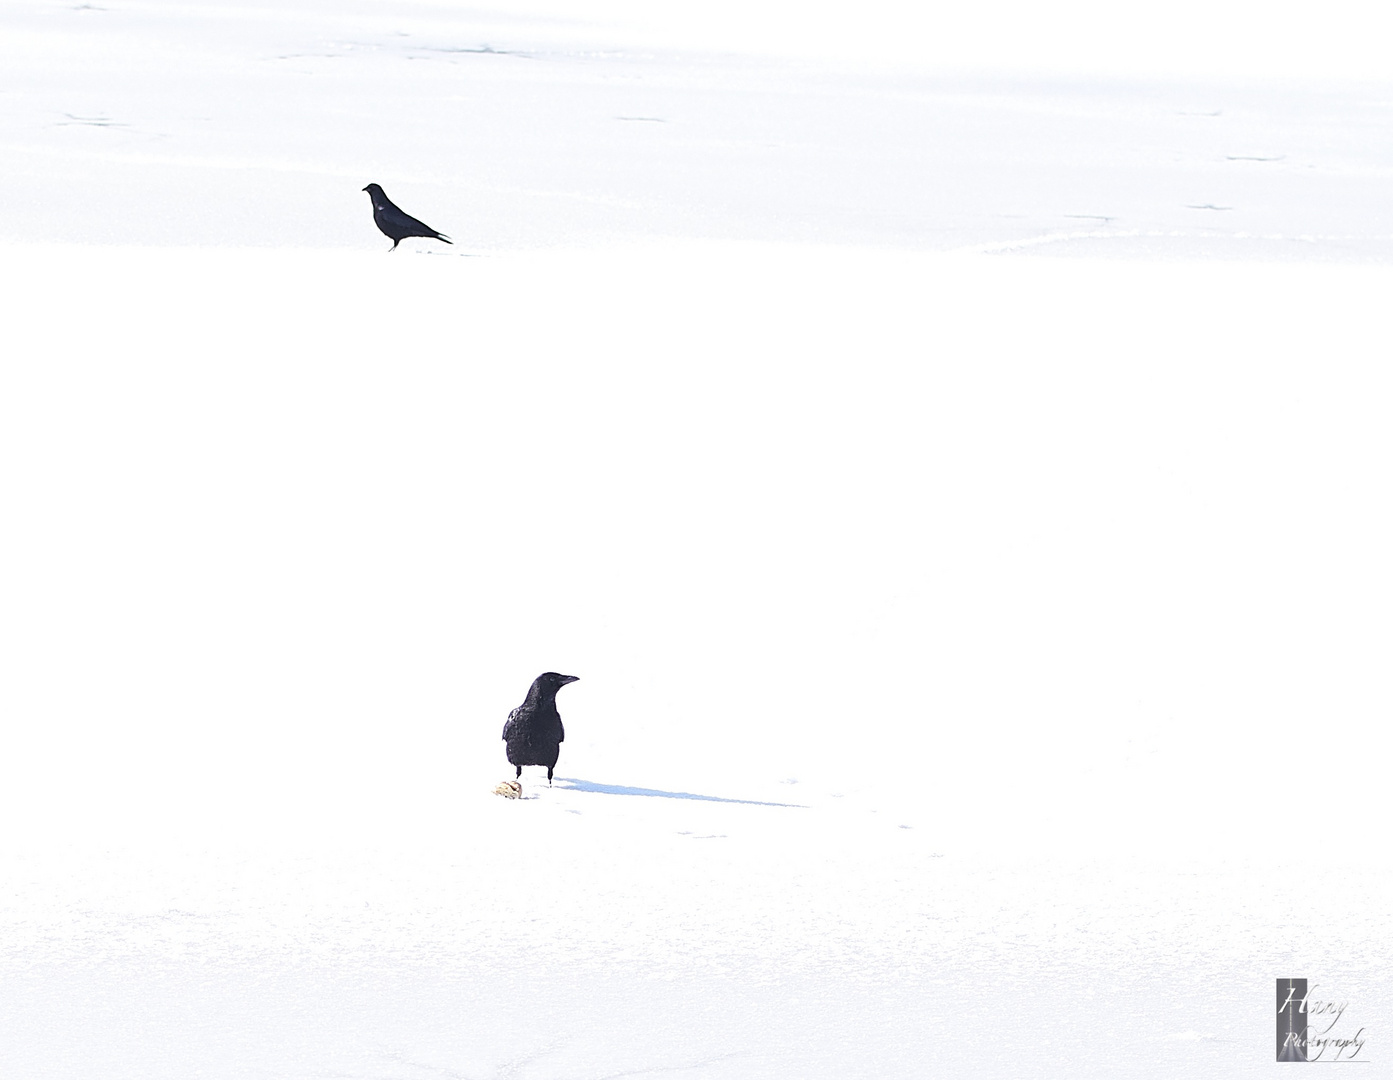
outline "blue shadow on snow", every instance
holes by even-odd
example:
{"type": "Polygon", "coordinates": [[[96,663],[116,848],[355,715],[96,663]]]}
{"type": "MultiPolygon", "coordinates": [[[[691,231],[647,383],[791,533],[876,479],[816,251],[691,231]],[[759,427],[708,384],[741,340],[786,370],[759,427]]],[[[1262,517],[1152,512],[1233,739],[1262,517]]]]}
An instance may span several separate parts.
{"type": "Polygon", "coordinates": [[[808,808],[804,805],[727,798],[698,794],[620,785],[604,784],[579,779],[557,777],[558,784],[568,789],[586,792],[618,795],[652,797],[746,805],[791,808],[808,808]]]}

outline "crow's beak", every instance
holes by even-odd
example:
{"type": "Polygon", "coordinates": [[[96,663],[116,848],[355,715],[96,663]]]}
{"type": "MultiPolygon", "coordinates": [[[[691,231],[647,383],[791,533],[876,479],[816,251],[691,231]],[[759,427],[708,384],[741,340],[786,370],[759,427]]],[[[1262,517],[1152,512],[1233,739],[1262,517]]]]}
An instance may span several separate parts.
{"type": "Polygon", "coordinates": [[[573,676],[562,676],[562,685],[568,684],[577,681],[579,681],[579,677],[573,676]]]}
{"type": "Polygon", "coordinates": [[[365,192],[369,190],[368,187],[364,187],[363,189],[360,189],[365,192]]]}

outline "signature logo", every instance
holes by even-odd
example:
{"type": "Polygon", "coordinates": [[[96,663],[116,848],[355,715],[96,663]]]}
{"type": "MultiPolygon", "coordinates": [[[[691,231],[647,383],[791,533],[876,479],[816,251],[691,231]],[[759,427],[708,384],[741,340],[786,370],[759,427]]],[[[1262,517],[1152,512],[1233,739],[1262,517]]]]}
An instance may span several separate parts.
{"type": "Polygon", "coordinates": [[[1365,1027],[1349,1032],[1353,1025],[1346,1023],[1339,1031],[1335,1031],[1348,1009],[1348,1001],[1315,997],[1318,986],[1308,986],[1308,979],[1287,978],[1276,981],[1277,1021],[1276,1025],[1277,1061],[1355,1061],[1365,1045],[1365,1027]]]}

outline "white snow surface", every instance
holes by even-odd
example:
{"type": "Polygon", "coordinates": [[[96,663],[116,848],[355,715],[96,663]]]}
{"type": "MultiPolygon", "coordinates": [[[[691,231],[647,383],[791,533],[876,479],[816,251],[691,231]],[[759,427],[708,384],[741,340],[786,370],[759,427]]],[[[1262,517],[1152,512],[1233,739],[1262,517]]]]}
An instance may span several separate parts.
{"type": "MultiPolygon", "coordinates": [[[[547,5],[111,3],[12,3],[0,13],[0,289],[6,317],[0,408],[0,1076],[30,1079],[386,1078],[1260,1076],[1272,1069],[1272,980],[1309,976],[1368,1039],[1360,1058],[1387,1068],[1392,885],[1386,836],[1392,535],[1388,85],[1221,79],[1200,49],[1143,81],[1100,64],[1067,78],[1019,57],[1020,24],[999,34],[1016,74],[991,69],[987,14],[963,37],[963,64],[910,42],[921,14],[873,5],[836,50],[838,9],[817,6],[774,48],[787,9],[592,7],[584,18],[547,5]],[[501,799],[503,718],[543,669],[580,676],[557,699],[568,729],[554,786],[529,768],[521,801],[501,799]],[[360,188],[371,180],[457,244],[409,240],[389,257],[360,188]]],[[[1340,73],[1316,33],[1292,75],[1361,75],[1359,42],[1340,73]]]]}
{"type": "MultiPolygon", "coordinates": [[[[14,241],[193,246],[375,247],[360,188],[375,180],[405,209],[457,239],[465,253],[584,247],[673,237],[931,250],[1023,250],[1082,255],[1388,261],[1393,252],[1391,83],[1357,82],[1358,64],[1303,81],[1256,81],[1206,69],[1189,81],[1163,80],[1144,64],[1122,73],[1061,75],[902,62],[892,67],[800,55],[767,56],[628,44],[645,34],[606,22],[482,12],[447,4],[127,2],[97,5],[10,0],[0,18],[0,175],[7,197],[0,237],[14,241]]],[[[891,40],[939,42],[911,21],[891,40]]],[[[718,19],[719,5],[702,17],[734,32],[752,20],[718,19]]],[[[1266,8],[1261,26],[1288,25],[1266,8]]]]}

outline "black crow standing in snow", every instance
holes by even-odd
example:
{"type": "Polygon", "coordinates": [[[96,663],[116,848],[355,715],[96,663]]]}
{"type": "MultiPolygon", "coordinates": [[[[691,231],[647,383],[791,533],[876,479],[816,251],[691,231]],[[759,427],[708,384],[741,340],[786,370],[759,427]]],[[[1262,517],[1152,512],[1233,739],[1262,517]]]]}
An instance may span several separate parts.
{"type": "Polygon", "coordinates": [[[563,685],[578,681],[578,677],[545,672],[534,680],[523,703],[511,712],[504,727],[502,737],[506,742],[507,760],[516,767],[519,779],[524,765],[546,765],[549,785],[559,754],[559,745],[564,739],[564,729],[555,704],[556,693],[563,685]]]}
{"type": "Polygon", "coordinates": [[[394,240],[393,252],[401,240],[410,237],[417,237],[438,239],[448,244],[452,242],[449,238],[402,211],[388,199],[380,185],[372,183],[361,189],[369,194],[372,202],[374,220],[377,226],[385,235],[394,240]]]}

